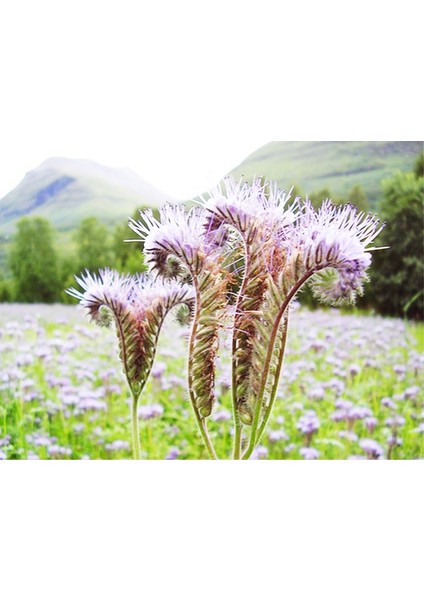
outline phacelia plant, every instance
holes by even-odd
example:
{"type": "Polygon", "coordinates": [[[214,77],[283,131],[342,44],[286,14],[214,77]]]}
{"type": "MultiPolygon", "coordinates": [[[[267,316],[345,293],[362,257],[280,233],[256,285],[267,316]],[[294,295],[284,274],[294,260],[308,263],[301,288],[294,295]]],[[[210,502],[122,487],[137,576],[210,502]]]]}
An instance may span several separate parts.
{"type": "Polygon", "coordinates": [[[195,418],[210,458],[218,458],[208,431],[208,421],[214,410],[216,361],[221,330],[231,330],[232,372],[232,397],[234,428],[233,459],[249,459],[260,442],[270,417],[277,392],[286,344],[291,303],[303,286],[309,284],[315,296],[321,301],[334,305],[353,303],[362,290],[371,261],[372,244],[383,227],[376,217],[359,212],[351,205],[335,206],[327,199],[318,211],[309,203],[277,189],[276,185],[257,180],[251,185],[228,178],[195,208],[187,210],[181,205],[165,205],[157,220],[149,210],[141,211],[139,221],[130,219],[129,226],[143,243],[149,274],[145,277],[124,277],[108,270],[101,271],[99,277],[88,273],[76,279],[83,291],[69,289],[96,322],[107,325],[114,320],[118,337],[120,356],[133,400],[132,414],[134,458],[140,457],[137,417],[138,402],[153,365],[158,338],[165,317],[172,308],[181,304],[180,314],[189,320],[191,327],[188,349],[187,374],[188,393],[195,418]]]}

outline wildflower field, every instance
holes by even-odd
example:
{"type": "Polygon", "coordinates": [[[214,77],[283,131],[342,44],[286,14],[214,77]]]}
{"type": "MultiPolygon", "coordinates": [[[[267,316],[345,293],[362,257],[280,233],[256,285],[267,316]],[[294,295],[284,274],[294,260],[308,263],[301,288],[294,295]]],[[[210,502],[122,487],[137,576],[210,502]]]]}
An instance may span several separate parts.
{"type": "MultiPolygon", "coordinates": [[[[297,307],[291,314],[290,331],[277,400],[267,430],[251,458],[261,459],[415,459],[424,457],[424,403],[423,388],[424,352],[423,326],[394,319],[343,313],[335,309],[312,312],[297,307]]],[[[116,335],[112,329],[103,329],[89,323],[81,310],[73,306],[5,305],[0,306],[0,459],[131,459],[130,420],[131,401],[116,349],[116,335]]],[[[138,408],[142,459],[201,459],[207,457],[187,396],[185,378],[188,328],[179,326],[170,315],[160,340],[156,359],[138,408]]],[[[230,385],[231,371],[228,344],[223,337],[218,347],[217,400],[210,421],[210,434],[220,457],[230,457],[233,431],[230,385]]]]}

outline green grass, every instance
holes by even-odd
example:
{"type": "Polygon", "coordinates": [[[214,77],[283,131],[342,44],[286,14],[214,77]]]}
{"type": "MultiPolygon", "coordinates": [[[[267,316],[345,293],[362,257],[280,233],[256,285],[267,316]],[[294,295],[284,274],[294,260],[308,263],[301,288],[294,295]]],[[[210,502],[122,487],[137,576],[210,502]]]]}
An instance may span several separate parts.
{"type": "MultiPolygon", "coordinates": [[[[288,347],[278,399],[267,431],[261,443],[269,459],[301,459],[300,449],[308,444],[320,452],[320,459],[345,459],[353,455],[365,456],[359,441],[370,438],[380,443],[387,458],[390,429],[384,422],[396,414],[406,420],[397,432],[403,444],[392,449],[390,459],[415,459],[424,457],[424,435],[416,430],[424,418],[424,399],[422,394],[423,344],[424,325],[358,315],[342,315],[337,311],[311,313],[302,310],[292,318],[288,347]],[[354,406],[367,407],[378,421],[375,431],[370,434],[362,418],[349,424],[333,420],[336,400],[350,401],[354,406]],[[310,441],[298,429],[299,418],[310,410],[314,410],[320,422],[319,428],[310,441]],[[270,442],[269,431],[284,431],[286,439],[270,442]],[[359,438],[351,441],[340,437],[341,431],[349,431],[359,438]],[[380,401],[386,397],[396,403],[396,409],[387,408],[380,401]],[[313,390],[321,386],[325,387],[322,399],[314,398],[313,390]],[[344,389],[336,391],[334,385],[342,385],[344,389]]],[[[129,396],[116,352],[115,333],[87,324],[75,307],[19,306],[4,306],[0,307],[2,374],[0,385],[0,450],[10,459],[25,459],[32,454],[42,459],[53,458],[130,459],[132,451],[128,446],[117,450],[108,449],[108,443],[130,441],[130,423],[129,396]],[[84,399],[101,402],[101,407],[82,408],[84,399]],[[56,445],[63,449],[55,454],[56,445]]],[[[140,435],[143,459],[164,459],[173,447],[178,449],[180,459],[200,459],[206,457],[187,398],[185,386],[186,345],[185,332],[170,321],[160,342],[156,364],[164,363],[163,375],[150,378],[141,400],[142,406],[161,405],[164,413],[147,420],[140,419],[140,435]]],[[[231,398],[226,382],[229,376],[228,353],[223,345],[217,382],[217,403],[214,414],[225,409],[231,413],[231,398]]],[[[226,459],[231,453],[232,423],[230,419],[220,422],[210,421],[210,431],[219,456],[226,459]]]]}

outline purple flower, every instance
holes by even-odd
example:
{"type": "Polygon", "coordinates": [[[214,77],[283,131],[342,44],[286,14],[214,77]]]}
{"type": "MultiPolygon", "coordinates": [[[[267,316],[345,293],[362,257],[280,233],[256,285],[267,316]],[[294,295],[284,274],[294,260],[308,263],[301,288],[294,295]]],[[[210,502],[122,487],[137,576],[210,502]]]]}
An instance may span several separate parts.
{"type": "Polygon", "coordinates": [[[357,434],[352,431],[339,431],[338,434],[340,438],[349,440],[350,441],[354,442],[358,440],[358,438],[357,434]]]}
{"type": "Polygon", "coordinates": [[[180,452],[179,448],[175,447],[171,447],[166,457],[166,460],[176,460],[180,456],[180,452]]]}
{"type": "Polygon", "coordinates": [[[389,418],[385,420],[385,424],[389,427],[395,429],[399,427],[402,427],[405,423],[406,422],[404,417],[400,415],[396,415],[394,416],[389,418]]]}
{"type": "Polygon", "coordinates": [[[320,454],[319,451],[314,448],[308,447],[304,447],[299,450],[300,453],[305,460],[314,460],[318,459],[320,454]]]}
{"type": "Polygon", "coordinates": [[[40,458],[36,453],[29,451],[27,456],[27,460],[39,460],[40,458]]]}
{"type": "Polygon", "coordinates": [[[366,271],[371,262],[370,245],[380,232],[382,228],[375,217],[358,212],[355,208],[349,205],[338,207],[333,205],[330,200],[325,200],[317,213],[308,201],[298,226],[293,233],[294,240],[289,241],[290,246],[294,242],[300,249],[304,263],[305,271],[318,274],[313,281],[312,286],[314,293],[320,300],[336,304],[342,301],[353,302],[357,293],[362,291],[362,283],[366,276],[366,271]]]}
{"type": "Polygon", "coordinates": [[[378,422],[376,418],[374,417],[368,417],[364,419],[364,423],[366,427],[370,433],[373,433],[376,427],[378,422]]]}
{"type": "Polygon", "coordinates": [[[210,214],[209,223],[212,228],[223,225],[230,225],[244,236],[248,232],[258,228],[282,228],[292,225],[298,216],[298,205],[297,201],[290,203],[291,193],[287,193],[283,190],[278,190],[276,185],[268,182],[263,183],[259,178],[255,179],[251,185],[242,181],[237,182],[231,177],[226,177],[223,183],[212,190],[209,199],[204,201],[204,206],[210,214]]]}
{"type": "Polygon", "coordinates": [[[231,413],[227,410],[223,409],[221,410],[216,412],[211,418],[214,422],[222,422],[227,421],[231,419],[231,413]]]}
{"type": "Polygon", "coordinates": [[[421,389],[417,386],[413,386],[408,388],[407,388],[404,393],[405,398],[408,399],[415,399],[418,394],[419,394],[420,390],[421,389]]]}
{"type": "Polygon", "coordinates": [[[381,401],[381,403],[384,407],[392,409],[396,409],[396,405],[391,398],[387,397],[384,397],[381,401]]]}
{"type": "Polygon", "coordinates": [[[150,209],[140,212],[140,221],[130,219],[129,226],[144,242],[144,250],[150,270],[160,274],[163,278],[170,279],[181,276],[186,268],[199,272],[204,267],[206,259],[215,255],[218,249],[218,245],[222,238],[223,232],[219,231],[207,235],[206,217],[198,206],[187,211],[183,205],[173,205],[167,204],[160,209],[160,217],[157,221],[150,209]]]}
{"type": "Polygon", "coordinates": [[[288,436],[284,430],[275,430],[269,432],[268,437],[270,443],[275,443],[281,441],[286,441],[289,439],[288,436]]]}
{"type": "Polygon", "coordinates": [[[129,450],[130,444],[129,446],[129,442],[121,440],[116,440],[104,446],[106,447],[104,448],[109,451],[120,451],[125,450],[123,451],[129,450]]]}
{"type": "Polygon", "coordinates": [[[166,364],[162,362],[158,362],[153,365],[153,366],[151,370],[151,373],[154,378],[159,378],[162,376],[166,369],[166,364]]]}
{"type": "Polygon", "coordinates": [[[309,398],[317,400],[322,400],[325,396],[325,388],[322,386],[316,385],[309,390],[308,394],[309,398]]]}
{"type": "Polygon", "coordinates": [[[0,450],[0,460],[6,460],[7,456],[6,455],[3,451],[0,450]]]}
{"type": "Polygon", "coordinates": [[[266,447],[262,446],[258,446],[253,452],[251,456],[252,461],[253,460],[257,460],[266,459],[268,455],[268,450],[266,447]]]}
{"type": "Polygon", "coordinates": [[[346,411],[350,409],[353,405],[352,402],[342,399],[337,399],[335,403],[335,407],[338,409],[342,409],[346,411]]]}
{"type": "Polygon", "coordinates": [[[372,416],[371,410],[367,407],[357,406],[353,406],[352,408],[348,410],[347,417],[349,421],[361,420],[365,418],[365,417],[369,417],[372,416]]]}
{"type": "Polygon", "coordinates": [[[361,370],[360,366],[356,364],[351,364],[349,367],[349,372],[351,376],[355,376],[359,374],[361,370]]]}
{"type": "Polygon", "coordinates": [[[302,415],[298,421],[297,425],[297,429],[303,433],[309,435],[314,433],[318,430],[320,426],[320,422],[315,412],[316,411],[308,411],[303,415],[302,415]]]}
{"type": "Polygon", "coordinates": [[[331,419],[336,422],[341,422],[345,420],[347,416],[347,411],[343,410],[337,410],[331,414],[331,419]]]}
{"type": "Polygon", "coordinates": [[[359,444],[362,450],[364,450],[367,455],[369,459],[377,459],[383,456],[384,452],[382,447],[375,440],[369,439],[362,439],[359,444]]]}
{"type": "Polygon", "coordinates": [[[398,447],[402,445],[403,441],[401,438],[395,435],[389,435],[387,439],[388,445],[392,447],[398,447]]]}
{"type": "Polygon", "coordinates": [[[164,409],[161,404],[154,404],[150,405],[143,405],[138,408],[138,415],[141,419],[145,420],[149,420],[157,417],[161,417],[163,415],[164,409]]]}
{"type": "Polygon", "coordinates": [[[66,448],[56,444],[51,444],[53,445],[48,446],[47,451],[50,456],[57,457],[69,456],[72,454],[72,450],[70,448],[66,448]]]}

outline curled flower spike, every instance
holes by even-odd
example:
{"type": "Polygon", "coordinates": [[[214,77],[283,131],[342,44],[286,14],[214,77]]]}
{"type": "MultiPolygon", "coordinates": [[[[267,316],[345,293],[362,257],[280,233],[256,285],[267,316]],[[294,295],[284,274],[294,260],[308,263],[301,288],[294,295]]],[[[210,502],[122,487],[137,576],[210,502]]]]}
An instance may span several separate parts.
{"type": "Polygon", "coordinates": [[[375,216],[366,215],[350,205],[335,206],[327,199],[316,212],[310,203],[306,201],[303,213],[296,226],[285,231],[281,237],[287,253],[286,280],[292,286],[297,284],[296,279],[314,277],[311,281],[311,287],[320,300],[333,304],[345,302],[353,302],[357,293],[362,293],[362,284],[367,278],[366,272],[371,262],[372,243],[384,227],[375,216]],[[288,271],[295,266],[295,276],[288,271]]]}
{"type": "Polygon", "coordinates": [[[231,177],[227,177],[224,181],[223,187],[219,186],[212,190],[209,199],[203,199],[203,206],[209,212],[210,227],[217,227],[222,224],[231,226],[245,238],[247,233],[252,230],[261,229],[263,234],[267,230],[284,227],[295,222],[298,212],[298,198],[289,204],[291,198],[291,194],[277,188],[276,184],[266,182],[262,183],[261,179],[255,179],[252,184],[237,182],[231,177]]]}
{"type": "Polygon", "coordinates": [[[121,359],[130,389],[134,397],[138,397],[146,382],[153,364],[158,336],[167,313],[178,304],[192,304],[194,300],[191,286],[178,284],[168,285],[144,277],[130,276],[123,276],[114,271],[105,269],[97,276],[88,272],[75,279],[83,291],[73,288],[66,291],[77,298],[93,320],[101,325],[110,325],[111,319],[115,321],[118,336],[121,359]]]}
{"type": "Polygon", "coordinates": [[[144,240],[144,249],[151,271],[167,280],[174,278],[182,280],[189,280],[193,285],[195,298],[189,347],[188,372],[188,385],[190,398],[199,427],[210,455],[215,457],[209,438],[205,421],[211,414],[215,400],[215,364],[218,345],[218,333],[223,324],[223,312],[227,304],[226,291],[229,275],[223,267],[223,247],[227,238],[225,229],[221,226],[211,227],[201,209],[197,207],[187,211],[180,205],[166,205],[160,211],[160,220],[153,217],[150,211],[141,212],[139,221],[130,220],[129,227],[144,240]]]}
{"type": "Polygon", "coordinates": [[[182,205],[168,205],[161,208],[159,220],[155,218],[150,210],[140,211],[140,221],[130,219],[129,226],[144,242],[144,249],[150,269],[165,279],[180,278],[186,273],[200,272],[210,256],[216,254],[222,241],[221,232],[208,232],[204,215],[199,208],[192,208],[188,213],[182,205]]]}
{"type": "Polygon", "coordinates": [[[159,334],[166,315],[175,305],[186,304],[190,308],[194,301],[193,291],[190,286],[177,284],[167,285],[157,281],[153,281],[143,276],[122,276],[114,271],[105,269],[97,276],[88,272],[75,279],[83,291],[72,288],[66,291],[71,295],[77,298],[93,320],[102,325],[108,325],[114,319],[118,336],[120,357],[132,396],[132,429],[134,458],[141,459],[139,438],[137,405],[141,392],[145,385],[153,365],[159,334]]]}
{"type": "MultiPolygon", "coordinates": [[[[269,317],[271,310],[269,306],[264,318],[264,302],[267,294],[269,266],[278,240],[277,235],[296,221],[298,214],[298,198],[290,204],[291,194],[277,189],[276,185],[255,179],[252,185],[227,178],[222,185],[212,191],[209,199],[203,201],[208,214],[210,229],[225,226],[237,232],[243,243],[239,249],[244,265],[244,272],[236,303],[233,334],[233,384],[233,405],[236,424],[235,434],[236,440],[235,458],[239,455],[241,439],[241,424],[250,425],[253,419],[253,397],[257,394],[263,370],[263,350],[266,340],[263,335],[269,330],[269,317]],[[255,352],[260,345],[262,352],[255,352]]],[[[275,318],[279,309],[270,316],[275,318]]]]}

